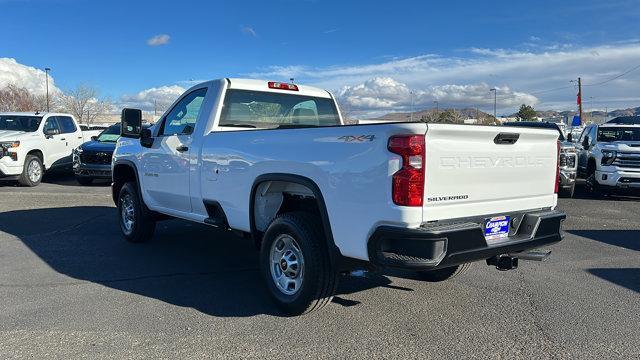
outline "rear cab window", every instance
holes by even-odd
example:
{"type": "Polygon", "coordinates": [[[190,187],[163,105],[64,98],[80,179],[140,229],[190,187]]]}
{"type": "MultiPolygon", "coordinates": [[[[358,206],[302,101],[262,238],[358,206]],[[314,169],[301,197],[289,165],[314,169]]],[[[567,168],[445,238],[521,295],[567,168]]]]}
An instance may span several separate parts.
{"type": "Polygon", "coordinates": [[[319,127],[340,125],[338,113],[333,100],[329,98],[313,97],[309,96],[236,89],[229,89],[226,93],[221,116],[218,126],[222,127],[266,129],[303,127],[319,127]]]}

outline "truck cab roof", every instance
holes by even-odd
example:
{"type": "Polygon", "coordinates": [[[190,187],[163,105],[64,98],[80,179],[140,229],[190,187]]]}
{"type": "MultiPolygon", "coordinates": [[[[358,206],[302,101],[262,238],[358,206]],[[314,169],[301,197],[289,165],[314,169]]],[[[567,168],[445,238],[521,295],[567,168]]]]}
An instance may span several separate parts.
{"type": "Polygon", "coordinates": [[[306,96],[322,98],[332,98],[332,95],[326,90],[319,88],[305,85],[301,85],[289,82],[279,81],[273,81],[253,79],[231,78],[223,78],[204,82],[191,88],[196,88],[214,82],[227,82],[227,89],[233,89],[255,91],[270,92],[306,96]],[[278,88],[269,84],[274,84],[293,85],[291,89],[278,88]]]}

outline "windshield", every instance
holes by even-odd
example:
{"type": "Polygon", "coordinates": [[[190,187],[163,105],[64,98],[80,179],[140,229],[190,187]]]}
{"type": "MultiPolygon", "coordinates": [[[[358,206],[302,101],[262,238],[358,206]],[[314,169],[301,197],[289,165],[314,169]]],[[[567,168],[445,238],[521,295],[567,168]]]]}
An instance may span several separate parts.
{"type": "Polygon", "coordinates": [[[219,125],[231,127],[267,128],[290,127],[314,127],[339,125],[339,117],[334,103],[331,99],[275,93],[241,90],[228,90],[225,99],[224,108],[219,125]]]}
{"type": "Polygon", "coordinates": [[[29,132],[34,132],[37,130],[42,119],[42,117],[36,116],[24,116],[4,115],[0,115],[0,130],[9,130],[29,132]]]}
{"type": "Polygon", "coordinates": [[[640,127],[600,127],[598,130],[598,134],[597,139],[601,142],[626,141],[640,141],[640,127]]]}
{"type": "Polygon", "coordinates": [[[115,142],[119,139],[120,135],[120,124],[116,124],[109,127],[102,132],[98,135],[97,141],[102,142],[115,142]]]}

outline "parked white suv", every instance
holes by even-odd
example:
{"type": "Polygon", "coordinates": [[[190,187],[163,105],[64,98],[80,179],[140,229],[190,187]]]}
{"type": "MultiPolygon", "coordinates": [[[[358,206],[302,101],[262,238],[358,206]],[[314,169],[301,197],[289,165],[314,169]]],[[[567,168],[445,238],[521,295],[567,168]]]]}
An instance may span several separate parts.
{"type": "Polygon", "coordinates": [[[14,179],[24,186],[36,186],[41,182],[44,172],[53,168],[66,166],[71,167],[72,161],[72,151],[85,141],[83,133],[72,115],[60,113],[39,113],[0,113],[0,179],[9,180],[14,179]]]}
{"type": "Polygon", "coordinates": [[[599,125],[592,124],[585,127],[577,144],[579,154],[578,175],[586,179],[586,187],[588,191],[597,194],[605,194],[617,190],[640,189],[640,123],[636,123],[614,119],[607,123],[599,125]]]}
{"type": "Polygon", "coordinates": [[[152,238],[156,220],[169,216],[233,230],[254,240],[260,247],[260,268],[274,302],[290,313],[299,314],[317,309],[329,303],[335,292],[339,273],[355,269],[392,267],[416,271],[425,281],[443,281],[468,269],[471,262],[484,261],[502,270],[514,269],[519,259],[541,258],[547,255],[527,251],[562,240],[560,226],[566,215],[555,209],[559,182],[559,133],[545,129],[421,123],[390,123],[366,125],[344,125],[333,95],[324,90],[295,84],[241,79],[222,79],[202,83],[188,90],[175,102],[152,129],[142,129],[141,110],[123,109],[122,133],[113,156],[113,199],[117,206],[121,231],[128,241],[141,242],[152,238]]]}

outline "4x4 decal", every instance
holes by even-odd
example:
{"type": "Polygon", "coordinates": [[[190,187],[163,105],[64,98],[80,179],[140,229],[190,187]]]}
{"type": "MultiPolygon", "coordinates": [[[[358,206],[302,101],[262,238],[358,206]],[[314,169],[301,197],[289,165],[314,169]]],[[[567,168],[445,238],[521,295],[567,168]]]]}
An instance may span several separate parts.
{"type": "Polygon", "coordinates": [[[345,142],[364,142],[368,141],[370,142],[374,141],[375,137],[375,135],[361,135],[357,136],[353,135],[347,135],[339,137],[338,136],[338,140],[341,140],[345,142]]]}

